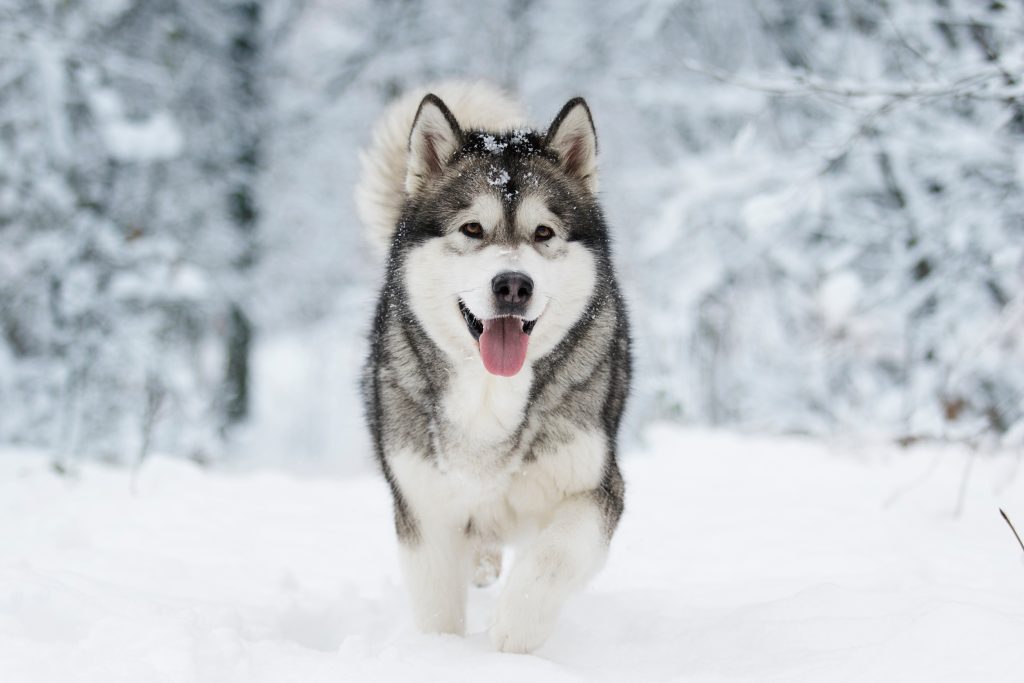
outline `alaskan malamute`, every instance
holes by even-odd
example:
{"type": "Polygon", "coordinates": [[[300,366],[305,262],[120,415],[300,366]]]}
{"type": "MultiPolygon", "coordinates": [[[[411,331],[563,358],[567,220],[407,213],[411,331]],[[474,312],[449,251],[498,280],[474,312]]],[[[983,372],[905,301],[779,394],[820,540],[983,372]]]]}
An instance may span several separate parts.
{"type": "Polygon", "coordinates": [[[357,198],[362,219],[388,249],[387,269],[373,325],[371,348],[363,379],[367,416],[380,466],[391,490],[403,572],[418,627],[427,632],[464,633],[468,582],[485,585],[499,576],[502,547],[514,543],[516,551],[490,627],[491,640],[501,651],[526,652],[538,647],[551,632],[564,601],[599,569],[623,509],[624,486],[616,460],[616,437],[630,381],[630,341],[624,304],[613,272],[608,232],[597,197],[596,135],[589,108],[581,97],[568,101],[545,132],[526,127],[519,105],[487,84],[450,83],[399,99],[385,113],[365,154],[357,198]]]}

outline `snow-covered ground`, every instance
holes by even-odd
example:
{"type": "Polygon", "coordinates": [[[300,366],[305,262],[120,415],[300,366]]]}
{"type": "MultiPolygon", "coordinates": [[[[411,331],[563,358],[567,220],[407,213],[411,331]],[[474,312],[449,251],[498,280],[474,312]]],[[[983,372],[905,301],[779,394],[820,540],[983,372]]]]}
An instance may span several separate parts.
{"type": "Polygon", "coordinates": [[[866,447],[792,439],[769,439],[659,427],[647,432],[646,447],[624,457],[628,506],[605,571],[567,607],[554,636],[533,656],[494,653],[484,633],[497,587],[471,594],[469,637],[426,636],[415,633],[400,589],[386,488],[369,472],[318,478],[272,470],[241,472],[212,471],[156,457],[132,480],[130,472],[90,463],[72,478],[55,475],[37,454],[6,450],[0,457],[0,680],[9,683],[32,681],[173,682],[409,681],[413,680],[534,681],[1024,681],[1024,565],[1020,549],[996,509],[1001,506],[1024,526],[1024,473],[1017,473],[1020,454],[972,454],[955,447],[866,447]]]}

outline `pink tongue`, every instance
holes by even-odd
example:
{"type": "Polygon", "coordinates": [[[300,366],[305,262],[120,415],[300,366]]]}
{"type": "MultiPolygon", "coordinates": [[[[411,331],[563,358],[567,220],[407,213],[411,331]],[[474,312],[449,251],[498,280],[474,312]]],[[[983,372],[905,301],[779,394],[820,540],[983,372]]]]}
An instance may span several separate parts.
{"type": "Polygon", "coordinates": [[[509,377],[518,373],[522,367],[525,359],[529,337],[522,329],[523,323],[519,318],[503,317],[483,321],[484,330],[479,339],[481,356],[486,369],[492,374],[509,377]]]}

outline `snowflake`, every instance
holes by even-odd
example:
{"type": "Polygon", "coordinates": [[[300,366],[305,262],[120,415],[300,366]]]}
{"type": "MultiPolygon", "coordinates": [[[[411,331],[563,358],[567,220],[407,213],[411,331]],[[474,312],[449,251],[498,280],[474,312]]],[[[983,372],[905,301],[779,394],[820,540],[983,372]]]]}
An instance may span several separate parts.
{"type": "Polygon", "coordinates": [[[510,179],[510,176],[507,170],[491,166],[487,180],[489,185],[499,187],[504,187],[510,179]]]}
{"type": "Polygon", "coordinates": [[[501,152],[507,147],[507,143],[497,141],[493,135],[483,135],[482,138],[484,149],[492,154],[498,154],[501,152]]]}

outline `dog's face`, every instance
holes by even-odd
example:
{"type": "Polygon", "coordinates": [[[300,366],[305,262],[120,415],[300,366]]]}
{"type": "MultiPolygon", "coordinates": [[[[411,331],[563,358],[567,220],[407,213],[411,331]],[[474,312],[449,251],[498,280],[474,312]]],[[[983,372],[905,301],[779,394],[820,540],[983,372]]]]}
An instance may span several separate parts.
{"type": "Polygon", "coordinates": [[[599,259],[604,258],[606,239],[596,200],[596,139],[590,113],[582,99],[569,101],[544,135],[529,130],[499,135],[463,130],[440,99],[429,94],[422,102],[411,132],[407,188],[411,206],[396,239],[409,241],[404,263],[404,279],[412,312],[431,339],[457,361],[480,362],[490,374],[515,376],[524,366],[551,351],[581,317],[594,293],[599,259]]]}

